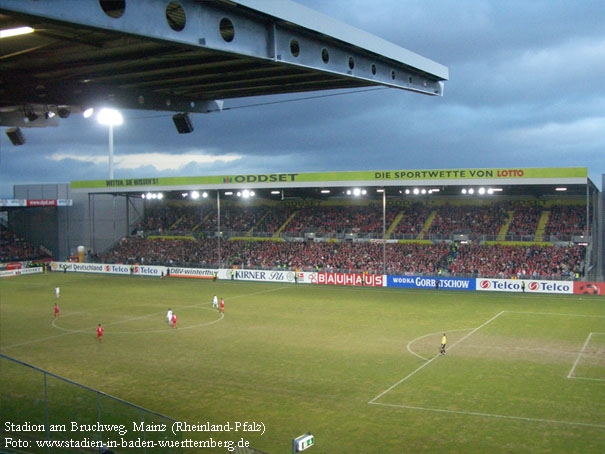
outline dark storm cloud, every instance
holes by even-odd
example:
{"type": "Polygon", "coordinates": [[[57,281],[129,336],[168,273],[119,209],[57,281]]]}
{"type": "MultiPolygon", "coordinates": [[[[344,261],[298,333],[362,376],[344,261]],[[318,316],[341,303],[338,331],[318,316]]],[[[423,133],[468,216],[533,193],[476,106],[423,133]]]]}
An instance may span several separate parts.
{"type": "MultiPolygon", "coordinates": [[[[198,175],[267,172],[418,168],[587,166],[592,179],[600,186],[600,175],[605,172],[605,88],[601,80],[605,70],[605,5],[595,1],[542,1],[356,0],[306,0],[304,5],[448,66],[451,76],[440,99],[389,88],[336,96],[333,92],[228,100],[222,113],[192,116],[196,131],[187,135],[177,135],[169,114],[131,111],[125,113],[125,124],[115,129],[115,156],[125,160],[115,168],[116,177],[198,175]],[[269,103],[310,97],[316,98],[276,104],[269,103]],[[175,168],[166,167],[173,157],[175,168]],[[259,103],[267,105],[240,108],[259,103]]],[[[38,182],[59,182],[107,177],[107,129],[93,121],[71,118],[58,127],[26,132],[27,144],[23,147],[11,147],[3,133],[0,139],[0,194],[7,196],[13,183],[38,182]]]]}

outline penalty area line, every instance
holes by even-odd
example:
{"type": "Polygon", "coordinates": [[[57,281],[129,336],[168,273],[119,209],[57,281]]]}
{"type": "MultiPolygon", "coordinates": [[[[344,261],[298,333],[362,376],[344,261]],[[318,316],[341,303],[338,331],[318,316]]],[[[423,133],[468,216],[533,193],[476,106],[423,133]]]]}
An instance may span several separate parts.
{"type": "MultiPolygon", "coordinates": [[[[430,364],[440,356],[440,354],[437,354],[426,362],[413,371],[396,383],[372,399],[367,403],[371,404],[386,394],[399,385],[403,383],[430,364]]],[[[501,311],[493,317],[488,320],[482,324],[478,327],[474,329],[449,347],[450,350],[473,334],[493,321],[506,311],[501,311]]]]}
{"type": "Polygon", "coordinates": [[[605,429],[605,425],[576,422],[568,421],[552,420],[537,418],[493,414],[455,410],[431,408],[383,403],[373,402],[369,402],[370,404],[398,408],[443,413],[476,416],[525,421],[553,424],[564,425],[588,427],[601,429],[605,429]]]}

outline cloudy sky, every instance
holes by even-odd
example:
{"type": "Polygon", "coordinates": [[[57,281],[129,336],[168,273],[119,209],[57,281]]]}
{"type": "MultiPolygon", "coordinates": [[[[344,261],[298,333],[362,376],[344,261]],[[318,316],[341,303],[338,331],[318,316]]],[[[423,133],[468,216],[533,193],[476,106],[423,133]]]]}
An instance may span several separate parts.
{"type": "MultiPolygon", "coordinates": [[[[125,124],[115,131],[115,178],[242,174],[247,173],[323,171],[519,167],[588,167],[590,178],[601,188],[601,176],[605,171],[605,5],[602,1],[524,0],[491,1],[479,0],[299,0],[302,4],[448,66],[450,74],[442,99],[394,89],[383,89],[262,106],[232,109],[216,114],[192,116],[195,132],[178,136],[169,114],[134,111],[125,112],[125,124]]],[[[56,128],[26,130],[27,144],[13,148],[4,133],[0,134],[0,198],[12,198],[12,184],[61,183],[84,179],[103,179],[107,177],[107,129],[96,122],[72,116],[56,128]]],[[[311,96],[309,94],[227,101],[225,107],[231,107],[311,96]]]]}

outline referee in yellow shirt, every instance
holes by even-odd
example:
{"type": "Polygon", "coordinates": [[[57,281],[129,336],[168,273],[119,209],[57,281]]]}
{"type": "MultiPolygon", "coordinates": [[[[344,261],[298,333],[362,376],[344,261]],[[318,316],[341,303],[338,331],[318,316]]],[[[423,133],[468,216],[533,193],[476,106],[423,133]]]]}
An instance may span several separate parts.
{"type": "Polygon", "coordinates": [[[447,341],[445,332],[444,334],[443,332],[443,336],[441,341],[440,352],[441,355],[445,355],[446,353],[446,351],[445,350],[447,341]]]}

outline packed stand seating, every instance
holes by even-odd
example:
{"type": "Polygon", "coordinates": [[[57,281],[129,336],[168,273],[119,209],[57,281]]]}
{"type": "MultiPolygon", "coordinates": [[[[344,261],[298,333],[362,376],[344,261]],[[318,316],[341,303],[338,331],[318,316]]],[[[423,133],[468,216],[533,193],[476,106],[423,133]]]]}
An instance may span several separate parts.
{"type": "Polygon", "coordinates": [[[568,237],[574,235],[584,235],[586,226],[586,206],[573,205],[565,206],[558,205],[550,208],[550,214],[545,231],[545,235],[552,235],[560,237],[568,237]]]}
{"type": "Polygon", "coordinates": [[[215,266],[217,262],[217,240],[211,239],[206,239],[202,241],[179,239],[151,239],[140,237],[125,237],[111,250],[102,256],[104,263],[153,264],[173,265],[194,264],[201,266],[215,266]]]}
{"type": "Polygon", "coordinates": [[[468,234],[497,235],[507,219],[507,211],[503,204],[483,205],[469,205],[455,206],[447,204],[436,209],[436,216],[429,229],[429,233],[449,235],[454,234],[468,234]]]}
{"type": "Polygon", "coordinates": [[[393,233],[394,236],[401,235],[413,235],[415,236],[421,233],[423,227],[432,209],[422,204],[417,203],[410,206],[407,206],[400,209],[393,207],[388,208],[392,211],[396,211],[395,216],[401,211],[403,215],[396,227],[393,233]]]}
{"type": "Polygon", "coordinates": [[[526,246],[464,244],[459,246],[455,259],[450,263],[449,272],[456,274],[470,274],[485,277],[538,277],[547,278],[560,276],[564,277],[573,276],[577,273],[582,274],[585,250],[583,246],[575,245],[571,247],[543,246],[534,245],[526,246]]]}
{"type": "Polygon", "coordinates": [[[527,236],[532,236],[536,234],[538,224],[543,207],[536,202],[527,201],[525,202],[518,202],[514,204],[513,216],[506,235],[527,236]]]}
{"type": "MultiPolygon", "coordinates": [[[[267,212],[268,208],[261,206],[235,206],[225,206],[221,208],[221,230],[228,232],[247,232],[251,229],[264,217],[267,212]]],[[[198,230],[204,232],[216,232],[218,224],[216,208],[209,216],[205,217],[198,230]]]]}
{"type": "MultiPolygon", "coordinates": [[[[383,229],[383,219],[382,206],[379,204],[371,204],[366,206],[320,206],[304,207],[299,210],[296,215],[289,223],[286,228],[287,233],[301,236],[305,233],[328,234],[361,233],[381,234],[383,229]]],[[[394,218],[395,214],[391,211],[387,213],[387,227],[394,218]]]]}
{"type": "Polygon", "coordinates": [[[8,229],[1,227],[0,230],[0,263],[4,263],[14,261],[25,261],[46,258],[50,258],[50,256],[39,248],[33,246],[8,229]]]}
{"type": "Polygon", "coordinates": [[[168,205],[155,206],[157,207],[147,208],[145,211],[145,215],[142,221],[137,225],[136,230],[158,232],[160,233],[168,230],[183,216],[187,213],[187,207],[179,207],[168,205]]]}
{"type": "Polygon", "coordinates": [[[254,232],[258,233],[275,234],[287,221],[292,214],[298,209],[291,206],[278,206],[268,208],[266,213],[257,224],[254,229],[254,232]]]}
{"type": "MultiPolygon", "coordinates": [[[[584,246],[563,247],[534,245],[530,246],[463,244],[456,246],[444,242],[436,244],[392,243],[386,245],[386,270],[388,274],[435,274],[442,270],[451,274],[490,277],[534,277],[551,278],[572,276],[583,272],[584,246]]],[[[349,271],[383,273],[383,247],[380,243],[362,242],[324,242],[222,241],[221,246],[222,266],[235,266],[245,268],[277,268],[327,271],[349,271]]],[[[185,240],[149,239],[131,237],[122,239],[117,246],[102,258],[108,263],[133,263],[204,266],[216,266],[218,262],[217,239],[185,240]]]]}
{"type": "MultiPolygon", "coordinates": [[[[235,241],[225,243],[224,255],[229,258],[229,265],[247,268],[280,268],[329,271],[365,271],[375,273],[383,273],[383,247],[379,244],[366,242],[362,243],[344,242],[337,243],[319,242],[255,242],[235,241]]],[[[444,244],[434,245],[407,244],[388,244],[386,249],[387,255],[387,272],[426,273],[436,273],[440,267],[447,266],[448,247],[444,244]]]]}

